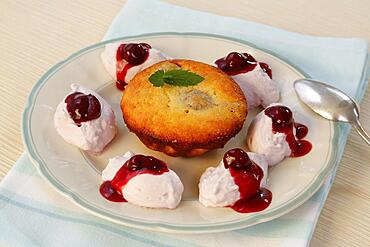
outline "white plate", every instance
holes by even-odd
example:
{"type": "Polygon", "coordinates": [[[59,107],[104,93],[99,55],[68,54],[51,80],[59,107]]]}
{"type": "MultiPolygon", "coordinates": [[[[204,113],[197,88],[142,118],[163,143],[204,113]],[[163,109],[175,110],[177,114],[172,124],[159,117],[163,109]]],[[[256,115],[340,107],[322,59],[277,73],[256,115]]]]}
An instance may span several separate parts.
{"type": "Polygon", "coordinates": [[[313,150],[307,155],[300,158],[289,158],[269,170],[268,187],[273,192],[273,199],[271,205],[263,211],[256,213],[240,214],[229,208],[205,208],[197,200],[198,192],[197,188],[200,175],[209,166],[216,166],[226,150],[235,147],[245,147],[245,136],[248,125],[255,113],[249,113],[248,118],[241,132],[226,145],[224,149],[215,150],[197,158],[175,158],[147,149],[134,134],[129,133],[122,120],[122,116],[119,106],[121,92],[116,89],[114,82],[106,72],[100,59],[100,54],[107,42],[100,43],[84,49],[72,55],[68,59],[57,64],[44,75],[33,88],[23,115],[23,137],[28,152],[33,162],[44,177],[59,191],[73,200],[76,204],[100,217],[122,224],[139,228],[170,232],[193,233],[225,231],[249,226],[274,219],[292,210],[310,198],[319,187],[335,165],[338,130],[333,124],[316,116],[299,103],[292,86],[294,80],[306,76],[291,65],[268,52],[258,49],[247,43],[223,37],[198,34],[163,33],[124,38],[123,40],[133,42],[145,42],[175,58],[185,58],[210,63],[232,51],[241,51],[251,53],[257,60],[266,62],[271,66],[274,79],[280,83],[282,91],[282,103],[289,105],[293,110],[295,118],[309,127],[308,139],[313,143],[313,150]],[[129,151],[155,156],[163,160],[178,173],[184,184],[185,188],[183,199],[178,208],[174,210],[144,208],[125,203],[113,203],[106,200],[98,193],[101,180],[100,174],[106,165],[109,158],[129,151]],[[98,91],[113,107],[119,123],[119,134],[102,155],[91,156],[64,142],[54,129],[53,122],[53,115],[57,105],[70,90],[70,83],[78,83],[98,91]]]}

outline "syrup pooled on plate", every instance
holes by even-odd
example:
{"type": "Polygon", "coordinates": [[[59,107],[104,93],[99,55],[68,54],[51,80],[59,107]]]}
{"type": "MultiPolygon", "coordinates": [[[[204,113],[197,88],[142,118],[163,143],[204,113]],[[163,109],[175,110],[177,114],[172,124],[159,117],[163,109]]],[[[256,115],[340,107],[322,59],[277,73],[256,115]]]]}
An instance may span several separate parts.
{"type": "Polygon", "coordinates": [[[126,202],[126,201],[122,194],[122,187],[126,185],[132,178],[140,174],[147,174],[160,175],[164,173],[169,171],[167,165],[162,161],[151,156],[139,155],[135,155],[124,163],[111,181],[105,181],[100,187],[100,192],[103,197],[110,201],[117,202],[126,202]]]}
{"type": "Polygon", "coordinates": [[[149,56],[149,49],[152,47],[148,44],[144,43],[130,43],[126,44],[122,44],[118,47],[116,55],[116,74],[117,78],[116,85],[119,90],[124,90],[124,87],[128,84],[125,80],[126,76],[128,70],[134,66],[140,65],[146,61],[149,56]]]}
{"type": "Polygon", "coordinates": [[[94,95],[90,94],[87,95],[79,92],[75,92],[67,96],[65,100],[67,110],[70,116],[79,128],[81,126],[81,122],[89,121],[100,117],[101,113],[101,105],[98,99],[94,95]]]}
{"type": "Polygon", "coordinates": [[[286,140],[291,150],[291,157],[298,157],[303,156],[310,152],[312,148],[312,144],[306,140],[301,140],[307,135],[308,131],[307,126],[299,123],[295,123],[293,117],[292,111],[288,107],[280,105],[270,106],[264,110],[265,115],[272,119],[272,131],[286,134],[286,140]],[[293,133],[295,128],[295,134],[293,133]]]}
{"type": "Polygon", "coordinates": [[[229,169],[230,173],[234,180],[235,184],[239,186],[240,199],[232,205],[230,207],[236,211],[242,213],[256,212],[261,211],[268,207],[271,202],[272,198],[272,193],[268,189],[264,188],[260,188],[261,181],[264,175],[263,170],[249,158],[248,154],[242,149],[236,148],[237,149],[232,149],[225,153],[223,160],[224,166],[227,169],[229,169]]]}

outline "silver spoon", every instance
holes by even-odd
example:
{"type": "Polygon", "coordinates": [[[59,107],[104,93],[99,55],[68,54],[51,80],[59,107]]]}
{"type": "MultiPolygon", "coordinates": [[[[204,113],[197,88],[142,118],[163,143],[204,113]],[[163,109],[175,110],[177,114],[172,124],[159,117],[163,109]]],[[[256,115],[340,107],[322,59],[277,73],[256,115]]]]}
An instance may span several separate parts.
{"type": "Polygon", "coordinates": [[[327,84],[309,79],[299,79],[294,82],[294,88],[298,96],[302,101],[305,104],[315,112],[325,118],[333,121],[350,123],[367,144],[370,145],[370,138],[361,125],[359,119],[359,108],[356,102],[350,97],[343,92],[336,88],[327,84]]]}

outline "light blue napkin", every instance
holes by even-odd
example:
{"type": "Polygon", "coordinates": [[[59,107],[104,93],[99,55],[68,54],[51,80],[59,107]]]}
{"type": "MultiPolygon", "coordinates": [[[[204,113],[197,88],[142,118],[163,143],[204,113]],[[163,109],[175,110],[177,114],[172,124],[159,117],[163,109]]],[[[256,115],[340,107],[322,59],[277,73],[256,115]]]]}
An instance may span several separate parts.
{"type": "MultiPolygon", "coordinates": [[[[292,246],[299,247],[308,245],[321,210],[331,185],[334,173],[328,180],[320,191],[306,203],[294,211],[275,220],[248,228],[230,232],[214,234],[189,235],[166,234],[132,229],[111,223],[89,214],[79,208],[52,189],[38,174],[24,153],[0,185],[0,245],[11,246],[201,246],[292,246]]],[[[105,39],[128,35],[157,32],[198,32],[224,35],[248,41],[262,48],[271,50],[302,69],[316,79],[329,81],[360,101],[366,86],[365,74],[367,51],[366,41],[355,39],[321,38],[293,33],[251,22],[194,11],[153,0],[129,0],[114,21],[106,34],[105,39]]],[[[344,128],[338,149],[341,158],[349,128],[344,128]]]]}

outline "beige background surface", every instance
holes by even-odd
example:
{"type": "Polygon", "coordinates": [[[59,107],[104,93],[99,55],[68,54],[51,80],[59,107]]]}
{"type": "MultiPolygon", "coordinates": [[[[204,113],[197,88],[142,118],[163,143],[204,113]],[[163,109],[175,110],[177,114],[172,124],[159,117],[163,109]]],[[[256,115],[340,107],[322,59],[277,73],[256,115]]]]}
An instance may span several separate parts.
{"type": "MultiPolygon", "coordinates": [[[[0,180],[7,173],[23,150],[20,132],[20,116],[28,93],[35,82],[51,66],[76,50],[101,40],[110,23],[125,1],[75,0],[36,0],[30,1],[0,0],[0,111],[1,115],[0,126],[0,180]]],[[[167,0],[167,1],[191,8],[250,20],[293,31],[315,35],[346,37],[361,37],[370,40],[370,1],[366,0],[349,1],[345,0],[332,0],[322,1],[318,0],[250,1],[167,0]]],[[[353,131],[349,137],[344,156],[333,186],[320,218],[310,246],[370,246],[370,149],[353,131]]],[[[370,131],[370,92],[369,88],[361,105],[363,125],[370,131]]]]}

